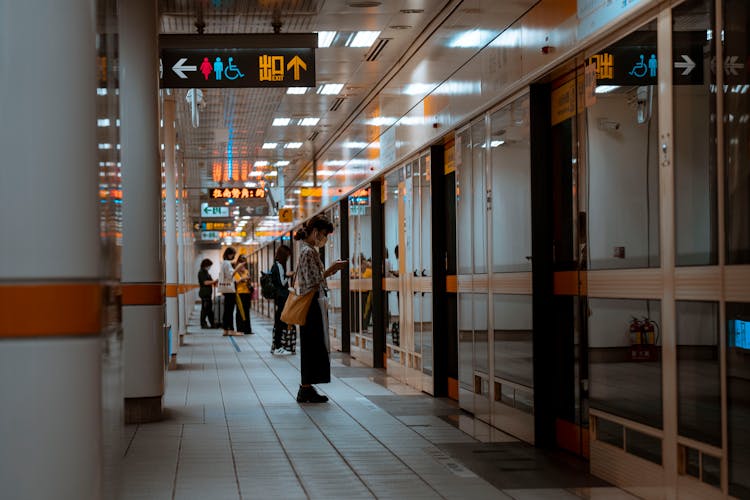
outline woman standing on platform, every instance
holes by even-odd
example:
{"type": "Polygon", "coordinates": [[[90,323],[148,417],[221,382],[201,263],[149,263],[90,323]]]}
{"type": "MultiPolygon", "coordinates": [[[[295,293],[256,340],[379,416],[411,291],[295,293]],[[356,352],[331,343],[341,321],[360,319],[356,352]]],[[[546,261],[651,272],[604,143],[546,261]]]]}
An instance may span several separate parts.
{"type": "Polygon", "coordinates": [[[301,384],[296,398],[298,402],[322,403],[328,401],[327,397],[317,393],[312,384],[330,383],[330,362],[328,348],[327,320],[326,297],[327,292],[326,278],[344,268],[348,262],[344,260],[338,260],[326,270],[320,257],[319,248],[323,247],[327,241],[327,237],[335,228],[325,215],[317,215],[308,221],[295,235],[295,240],[302,240],[299,261],[297,266],[295,284],[300,295],[314,291],[313,299],[307,313],[305,325],[300,327],[301,363],[301,384]]]}
{"type": "Polygon", "coordinates": [[[237,296],[237,309],[236,318],[237,330],[246,335],[253,334],[250,318],[250,308],[253,289],[249,284],[250,280],[249,272],[247,268],[247,259],[245,255],[241,255],[237,258],[237,262],[234,271],[235,284],[237,296]]]}
{"type": "Polygon", "coordinates": [[[274,327],[272,349],[272,354],[290,354],[291,352],[282,345],[282,338],[283,332],[287,330],[287,324],[281,321],[281,315],[289,293],[288,288],[289,284],[288,279],[288,274],[286,270],[286,263],[291,253],[291,249],[287,246],[282,244],[277,249],[275,253],[274,265],[271,270],[271,279],[277,294],[274,299],[275,304],[274,321],[274,327]]]}
{"type": "Polygon", "coordinates": [[[235,293],[233,277],[234,273],[234,269],[232,262],[236,254],[236,250],[231,247],[227,247],[223,253],[219,279],[218,292],[223,294],[224,300],[224,308],[222,318],[222,326],[224,330],[223,336],[234,335],[233,320],[233,316],[235,304],[235,293]]]}
{"type": "Polygon", "coordinates": [[[201,328],[207,329],[215,327],[214,315],[212,305],[212,298],[213,292],[212,287],[217,284],[217,280],[212,279],[208,270],[213,264],[210,259],[203,259],[201,263],[201,268],[198,274],[199,287],[199,296],[201,299],[201,305],[200,322],[201,328]]]}

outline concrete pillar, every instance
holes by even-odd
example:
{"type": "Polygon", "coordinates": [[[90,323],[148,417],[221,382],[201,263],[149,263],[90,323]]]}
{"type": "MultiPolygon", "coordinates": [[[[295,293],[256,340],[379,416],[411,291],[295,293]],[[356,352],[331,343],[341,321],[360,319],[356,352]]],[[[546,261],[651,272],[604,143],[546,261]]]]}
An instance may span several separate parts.
{"type": "Polygon", "coordinates": [[[102,497],[102,431],[101,316],[104,291],[99,234],[96,116],[95,12],[93,2],[85,0],[24,2],[0,0],[0,113],[3,123],[0,135],[0,225],[3,231],[0,247],[0,498],[64,498],[93,499],[102,497]]]}
{"type": "Polygon", "coordinates": [[[171,327],[171,338],[169,367],[173,370],[176,366],[180,338],[178,323],[178,293],[180,286],[178,275],[178,245],[177,241],[179,229],[177,223],[177,192],[176,157],[175,152],[176,142],[175,119],[175,104],[174,95],[169,95],[164,98],[163,117],[164,125],[163,129],[165,186],[165,253],[166,275],[166,312],[167,322],[171,327]]]}
{"type": "Polygon", "coordinates": [[[159,150],[157,7],[156,0],[135,0],[120,3],[120,83],[123,206],[122,300],[123,304],[125,411],[126,423],[153,421],[161,418],[164,387],[165,347],[164,330],[164,267],[162,246],[161,177],[159,150]]]}

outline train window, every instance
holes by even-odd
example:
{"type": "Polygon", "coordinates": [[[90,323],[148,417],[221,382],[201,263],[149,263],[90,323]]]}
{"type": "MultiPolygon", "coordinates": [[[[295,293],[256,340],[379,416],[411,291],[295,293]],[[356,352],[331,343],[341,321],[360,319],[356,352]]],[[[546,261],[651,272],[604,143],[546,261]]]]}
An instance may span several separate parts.
{"type": "Polygon", "coordinates": [[[650,300],[601,299],[589,298],[589,351],[590,407],[656,428],[662,428],[662,374],[660,326],[661,322],[661,301],[650,300]]]}
{"type": "Polygon", "coordinates": [[[709,265],[717,263],[717,241],[716,108],[715,90],[715,73],[708,70],[710,62],[715,55],[715,41],[711,34],[714,24],[714,2],[710,0],[691,0],[674,8],[672,33],[673,51],[679,60],[675,64],[673,79],[675,209],[676,265],[709,265]]]}
{"type": "Polygon", "coordinates": [[[492,251],[493,272],[521,272],[532,270],[529,258],[531,251],[530,145],[529,138],[529,97],[525,96],[492,114],[491,121],[490,156],[491,163],[492,251]]]}
{"type": "Polygon", "coordinates": [[[596,103],[586,108],[586,135],[588,167],[587,190],[588,224],[590,269],[659,267],[659,206],[657,62],[656,22],[652,21],[589,58],[589,64],[597,64],[596,89],[596,103]]]}
{"type": "Polygon", "coordinates": [[[721,401],[719,347],[719,305],[715,302],[676,301],[677,334],[678,429],[680,435],[721,447],[721,401]]]}
{"type": "MultiPolygon", "coordinates": [[[[745,264],[750,263],[750,182],[750,135],[747,130],[750,125],[750,97],[746,55],[750,49],[750,39],[748,35],[750,28],[750,4],[745,0],[724,0],[723,24],[722,35],[724,39],[724,123],[725,181],[726,264],[745,264]]],[[[745,494],[750,494],[750,489],[745,494]]]]}
{"type": "Polygon", "coordinates": [[[729,493],[739,498],[750,498],[750,448],[747,444],[748,428],[748,416],[750,412],[750,346],[750,303],[726,303],[726,321],[727,351],[726,355],[728,444],[729,470],[729,493]]]}

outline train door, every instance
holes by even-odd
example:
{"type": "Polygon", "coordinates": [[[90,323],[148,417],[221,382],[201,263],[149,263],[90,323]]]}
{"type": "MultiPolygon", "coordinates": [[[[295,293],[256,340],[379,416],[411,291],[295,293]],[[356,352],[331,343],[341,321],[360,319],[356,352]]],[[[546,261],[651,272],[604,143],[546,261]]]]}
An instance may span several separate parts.
{"type": "Polygon", "coordinates": [[[531,249],[529,100],[527,95],[521,95],[477,120],[456,134],[455,149],[456,182],[458,326],[459,378],[459,405],[480,419],[530,443],[534,443],[534,385],[532,348],[531,249]]]}
{"type": "Polygon", "coordinates": [[[433,394],[433,358],[432,267],[430,165],[430,155],[425,153],[388,174],[383,187],[386,258],[384,287],[386,298],[386,365],[389,374],[413,387],[433,394]]]}

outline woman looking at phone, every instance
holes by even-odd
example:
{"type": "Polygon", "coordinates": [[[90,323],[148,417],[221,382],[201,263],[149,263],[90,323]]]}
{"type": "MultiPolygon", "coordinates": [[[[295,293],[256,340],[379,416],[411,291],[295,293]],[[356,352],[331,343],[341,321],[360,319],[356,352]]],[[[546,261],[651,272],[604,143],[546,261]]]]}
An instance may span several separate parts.
{"type": "Polygon", "coordinates": [[[295,240],[302,240],[299,260],[296,271],[296,285],[299,296],[314,291],[313,299],[307,313],[305,325],[300,327],[301,367],[301,383],[296,400],[300,402],[322,403],[329,400],[326,396],[318,394],[312,384],[330,383],[330,361],[328,348],[327,317],[326,297],[327,293],[326,278],[336,273],[347,265],[347,261],[341,260],[334,262],[329,268],[325,269],[318,250],[326,244],[328,235],[333,232],[334,226],[325,215],[317,215],[308,221],[295,235],[295,240]]]}

